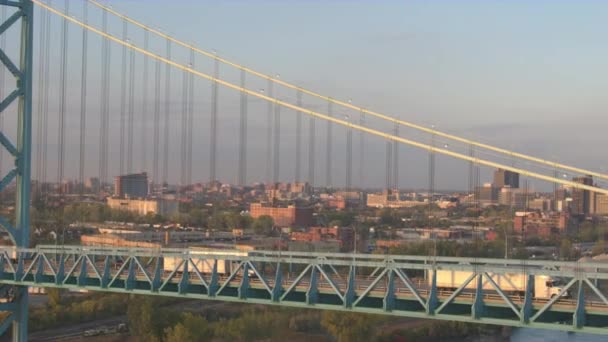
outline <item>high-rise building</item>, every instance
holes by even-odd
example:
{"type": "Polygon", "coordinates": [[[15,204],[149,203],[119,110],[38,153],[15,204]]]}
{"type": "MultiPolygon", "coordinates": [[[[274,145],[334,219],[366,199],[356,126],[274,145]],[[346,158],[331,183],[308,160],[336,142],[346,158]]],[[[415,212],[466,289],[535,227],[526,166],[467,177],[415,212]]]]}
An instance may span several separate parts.
{"type": "Polygon", "coordinates": [[[121,198],[146,198],[148,195],[148,177],[146,172],[142,173],[117,176],[116,175],[114,183],[114,196],[121,198]]]}
{"type": "Polygon", "coordinates": [[[85,180],[84,186],[87,191],[94,193],[96,193],[100,191],[100,183],[99,178],[95,177],[90,177],[85,180]]]}
{"type": "MultiPolygon", "coordinates": [[[[588,215],[592,213],[592,209],[594,209],[594,204],[592,200],[593,199],[591,191],[574,188],[572,191],[572,197],[571,210],[572,214],[579,215],[588,215]]],[[[593,186],[593,180],[592,176],[588,175],[587,176],[575,177],[573,179],[574,182],[586,185],[593,186]]]]}
{"type": "Polygon", "coordinates": [[[498,203],[507,206],[511,206],[516,209],[525,209],[526,206],[529,199],[529,196],[524,189],[515,189],[507,186],[500,189],[498,196],[498,203]]]}
{"type": "Polygon", "coordinates": [[[497,202],[499,197],[499,188],[495,187],[494,184],[487,183],[480,187],[476,187],[475,192],[475,199],[483,204],[493,204],[497,202]]]}
{"type": "Polygon", "coordinates": [[[553,204],[553,208],[551,208],[555,211],[562,211],[566,210],[566,205],[567,191],[562,186],[561,188],[557,188],[555,192],[554,193],[553,204]]]}
{"type": "Polygon", "coordinates": [[[290,189],[292,193],[296,193],[306,195],[312,194],[312,190],[310,184],[307,182],[296,182],[292,184],[291,183],[290,189]]]}
{"type": "Polygon", "coordinates": [[[519,174],[515,172],[510,171],[501,169],[497,169],[494,173],[494,179],[493,183],[494,187],[499,188],[503,187],[508,186],[512,188],[519,188],[519,174]]]}
{"type": "Polygon", "coordinates": [[[604,194],[596,193],[595,196],[595,208],[594,213],[597,215],[608,215],[608,196],[604,194]]]}

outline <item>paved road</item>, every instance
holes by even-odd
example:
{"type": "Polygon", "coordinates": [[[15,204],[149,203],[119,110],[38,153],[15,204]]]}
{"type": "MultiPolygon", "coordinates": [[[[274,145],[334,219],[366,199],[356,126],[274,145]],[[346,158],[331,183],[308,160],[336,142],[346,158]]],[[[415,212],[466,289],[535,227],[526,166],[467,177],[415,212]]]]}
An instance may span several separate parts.
{"type": "Polygon", "coordinates": [[[127,316],[125,315],[83,323],[75,324],[60,328],[46,330],[30,334],[29,341],[34,342],[63,341],[79,338],[83,336],[84,331],[102,326],[113,326],[127,322],[127,316]]]}

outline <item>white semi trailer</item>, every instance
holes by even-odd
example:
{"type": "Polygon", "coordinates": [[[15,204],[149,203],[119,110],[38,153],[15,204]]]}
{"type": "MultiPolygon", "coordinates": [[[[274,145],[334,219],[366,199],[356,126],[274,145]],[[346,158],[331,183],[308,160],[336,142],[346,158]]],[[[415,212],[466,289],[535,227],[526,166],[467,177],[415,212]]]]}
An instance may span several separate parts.
{"type": "MultiPolygon", "coordinates": [[[[528,275],[516,273],[494,274],[489,273],[492,279],[505,294],[513,294],[524,295],[526,290],[528,275]]],[[[553,298],[554,296],[558,296],[563,288],[558,280],[546,275],[535,275],[533,293],[534,298],[545,299],[553,298]]],[[[471,276],[472,272],[466,271],[438,270],[436,282],[438,290],[456,290],[471,276]]],[[[483,290],[493,292],[497,291],[488,279],[484,276],[482,284],[483,290]]],[[[465,289],[474,290],[477,288],[477,280],[473,279],[466,285],[465,289]]],[[[432,285],[433,271],[427,271],[427,280],[429,287],[432,285]]],[[[561,297],[570,297],[569,291],[565,291],[561,297]]]]}
{"type": "MultiPolygon", "coordinates": [[[[231,274],[233,270],[237,267],[239,263],[238,258],[230,258],[233,257],[238,257],[247,256],[248,252],[229,250],[212,250],[191,248],[189,252],[189,256],[200,273],[208,274],[212,273],[215,262],[217,259],[217,273],[221,275],[226,274],[231,274]],[[216,258],[217,254],[224,257],[216,258]]],[[[164,270],[170,272],[182,263],[183,257],[165,257],[164,259],[163,266],[164,270]]],[[[189,272],[194,272],[193,266],[189,265],[189,272]]],[[[180,267],[177,271],[181,273],[184,269],[180,267]]],[[[249,269],[249,275],[253,275],[253,271],[249,269]]]]}

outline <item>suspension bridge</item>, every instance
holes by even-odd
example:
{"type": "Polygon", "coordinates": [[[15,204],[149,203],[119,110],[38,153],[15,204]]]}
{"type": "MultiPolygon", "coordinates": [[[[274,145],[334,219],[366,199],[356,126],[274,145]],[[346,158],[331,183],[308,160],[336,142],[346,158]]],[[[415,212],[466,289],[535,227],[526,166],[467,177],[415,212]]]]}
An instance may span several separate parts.
{"type": "Polygon", "coordinates": [[[42,0],[0,0],[2,20],[0,27],[0,59],[4,66],[0,72],[0,143],[15,164],[2,163],[1,191],[15,184],[15,219],[0,218],[0,225],[8,233],[15,247],[0,247],[0,283],[12,290],[11,299],[0,304],[0,308],[9,314],[0,327],[0,334],[12,327],[13,340],[27,341],[28,299],[27,286],[78,288],[100,291],[221,300],[506,325],[604,334],[608,332],[608,300],[601,284],[608,279],[608,271],[604,264],[497,259],[255,251],[239,255],[221,252],[202,255],[188,249],[159,249],[70,246],[30,246],[30,194],[48,190],[51,162],[55,163],[59,200],[62,196],[61,183],[72,171],[82,184],[87,174],[97,174],[102,185],[110,183],[109,175],[151,169],[154,186],[159,189],[173,181],[186,186],[202,171],[196,169],[194,146],[202,145],[198,127],[208,128],[208,181],[218,181],[220,93],[226,91],[239,97],[236,171],[236,182],[243,186],[250,181],[247,153],[255,139],[265,152],[263,181],[277,183],[286,175],[281,147],[286,138],[281,134],[290,123],[294,125],[293,179],[318,185],[318,149],[325,151],[324,186],[334,186],[335,154],[344,157],[344,189],[354,188],[352,171],[356,160],[359,166],[359,183],[364,177],[366,137],[387,144],[386,188],[398,188],[400,145],[429,152],[429,189],[434,189],[435,156],[446,156],[468,163],[471,170],[478,167],[499,168],[548,183],[608,195],[608,190],[598,187],[608,179],[606,174],[517,152],[460,137],[356,105],[353,100],[341,100],[293,84],[278,75],[271,76],[199,48],[94,0],[78,2],[66,1],[62,5],[42,0]],[[252,100],[266,105],[263,142],[248,136],[252,100]],[[201,83],[209,86],[208,121],[202,122],[197,101],[201,83]],[[591,175],[598,184],[585,184],[569,180],[565,175],[591,175]],[[332,143],[343,128],[346,150],[338,154],[332,143]],[[353,156],[353,132],[360,133],[359,158],[353,156]],[[325,123],[326,139],[319,139],[316,123],[325,123]],[[179,158],[173,154],[173,135],[179,136],[179,158]],[[74,79],[80,82],[78,94],[69,91],[74,79]],[[99,92],[91,90],[91,78],[99,79],[99,92]],[[450,284],[443,283],[441,273],[450,272],[450,284]],[[179,179],[172,178],[174,166],[179,166],[179,179]],[[52,43],[58,38],[60,48],[55,54],[52,43]],[[56,111],[51,109],[53,94],[57,97],[56,111]],[[56,150],[50,151],[51,139],[56,137],[56,150]],[[75,49],[73,34],[79,34],[75,49]],[[94,9],[101,19],[91,17],[94,9]],[[171,105],[179,96],[182,103],[171,105]],[[307,117],[308,132],[303,128],[307,117]]]}

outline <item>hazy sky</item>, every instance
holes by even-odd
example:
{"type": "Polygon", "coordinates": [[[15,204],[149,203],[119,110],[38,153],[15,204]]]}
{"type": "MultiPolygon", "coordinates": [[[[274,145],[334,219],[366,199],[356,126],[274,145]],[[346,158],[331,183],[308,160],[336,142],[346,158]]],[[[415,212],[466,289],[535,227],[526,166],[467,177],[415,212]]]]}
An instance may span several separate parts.
{"type": "MultiPolygon", "coordinates": [[[[602,152],[606,142],[608,99],[608,46],[605,42],[608,31],[608,1],[333,1],[107,1],[116,9],[208,50],[217,50],[220,55],[269,74],[279,73],[283,79],[344,100],[352,98],[354,103],[424,125],[434,124],[441,130],[543,157],[607,172],[608,164],[602,152]]],[[[220,105],[220,174],[223,181],[235,181],[239,94],[221,90],[220,105]]],[[[198,80],[195,85],[194,180],[207,180],[208,128],[210,84],[198,80]]],[[[266,105],[250,99],[249,108],[249,182],[263,180],[266,105]]],[[[86,171],[93,176],[97,170],[97,127],[99,79],[99,39],[90,37],[89,111],[91,139],[86,171]]],[[[401,186],[424,187],[427,183],[427,154],[403,147],[400,152],[401,186]]],[[[366,139],[364,182],[367,187],[384,185],[385,143],[375,138],[366,139]]],[[[437,188],[466,188],[467,163],[438,158],[437,188]]],[[[281,113],[283,125],[281,179],[293,179],[294,112],[285,110],[281,113]]],[[[80,88],[80,30],[71,25],[70,67],[70,86],[75,93],[80,88]]],[[[335,128],[334,185],[342,185],[344,181],[344,129],[335,128]]],[[[325,183],[325,123],[317,121],[316,184],[325,183]]],[[[172,136],[179,136],[181,108],[181,73],[173,71],[172,136]]],[[[112,48],[114,110],[119,111],[121,51],[115,44],[112,48]]],[[[179,179],[179,137],[172,140],[172,180],[179,179]]],[[[307,175],[308,120],[304,122],[303,177],[307,175]]],[[[359,136],[354,134],[355,160],[353,180],[359,182],[358,150],[359,136]]],[[[238,73],[222,67],[222,77],[238,83],[238,73]]],[[[326,111],[326,104],[305,98],[303,102],[314,109],[326,111]]],[[[211,72],[211,63],[197,57],[196,68],[206,72],[211,72]]],[[[173,56],[184,63],[188,62],[188,52],[174,49],[173,56]]],[[[70,93],[70,105],[77,119],[79,98],[70,93]]],[[[70,1],[75,17],[81,17],[81,1],[70,1]]],[[[101,12],[90,7],[91,22],[98,26],[101,12]]],[[[49,154],[55,156],[56,138],[49,132],[49,154]]],[[[151,40],[151,47],[164,54],[164,42],[151,40]]],[[[266,88],[265,82],[247,79],[253,89],[266,88]]],[[[295,93],[279,89],[280,98],[294,100],[295,93]]],[[[137,56],[136,78],[141,81],[142,58],[137,56]]],[[[121,35],[120,22],[110,22],[114,34],[121,35]]],[[[336,115],[348,115],[358,119],[358,114],[336,109],[336,115]]],[[[142,38],[141,32],[129,35],[136,45],[142,38]]],[[[142,113],[140,104],[136,110],[136,121],[141,123],[142,113]]],[[[141,103],[141,87],[137,87],[135,98],[141,103]]],[[[55,36],[52,45],[59,52],[59,39],[55,36]]],[[[153,80],[154,68],[151,62],[148,76],[153,80]]],[[[68,168],[71,176],[76,176],[76,168],[68,168]]],[[[150,130],[151,113],[145,119],[150,130]]],[[[55,88],[51,93],[51,100],[58,95],[55,88]]],[[[55,20],[55,31],[59,31],[59,21],[55,20]]],[[[142,150],[136,137],[136,150],[142,150]]],[[[490,180],[484,172],[481,181],[490,180]]],[[[391,129],[378,123],[377,128],[391,129]]],[[[155,90],[150,82],[149,94],[155,90]]]]}

